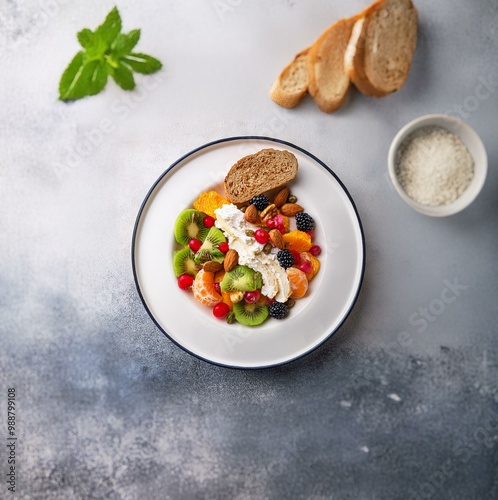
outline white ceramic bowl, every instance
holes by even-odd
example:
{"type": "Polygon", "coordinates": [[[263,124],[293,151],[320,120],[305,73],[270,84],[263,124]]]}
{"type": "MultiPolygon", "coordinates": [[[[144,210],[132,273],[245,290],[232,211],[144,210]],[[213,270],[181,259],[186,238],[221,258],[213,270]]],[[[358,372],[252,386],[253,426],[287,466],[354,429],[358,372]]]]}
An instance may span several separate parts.
{"type": "Polygon", "coordinates": [[[388,168],[390,177],[397,192],[407,204],[419,212],[431,216],[440,217],[452,215],[466,208],[478,195],[485,181],[487,170],[487,156],[485,148],[479,136],[471,127],[461,120],[449,115],[434,114],[423,116],[412,121],[406,125],[397,133],[390,146],[388,157],[388,168]],[[474,161],[474,175],[470,184],[458,199],[451,203],[446,205],[432,206],[419,203],[409,197],[403,189],[396,175],[395,162],[397,150],[406,137],[416,130],[429,126],[439,126],[457,135],[466,146],[474,161]]]}

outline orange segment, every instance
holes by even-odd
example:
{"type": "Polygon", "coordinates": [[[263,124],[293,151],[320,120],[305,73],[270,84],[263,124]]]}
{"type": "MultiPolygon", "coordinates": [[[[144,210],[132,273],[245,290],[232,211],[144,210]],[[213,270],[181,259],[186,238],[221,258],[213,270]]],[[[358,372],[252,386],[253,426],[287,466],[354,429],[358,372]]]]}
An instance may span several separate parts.
{"type": "Polygon", "coordinates": [[[230,298],[230,293],[226,292],[221,292],[222,297],[222,301],[230,307],[230,310],[233,310],[233,303],[230,298]]]}
{"type": "Polygon", "coordinates": [[[259,299],[257,301],[258,304],[263,305],[268,305],[270,299],[264,295],[261,294],[259,299]]]}
{"type": "Polygon", "coordinates": [[[290,229],[290,220],[288,216],[285,216],[281,215],[282,219],[282,223],[287,231],[291,230],[290,229]]]}
{"type": "Polygon", "coordinates": [[[294,299],[298,299],[303,297],[306,293],[308,289],[308,280],[305,273],[299,269],[292,267],[285,269],[290,283],[291,293],[290,297],[294,299]]]}
{"type": "Polygon", "coordinates": [[[283,239],[287,249],[296,251],[297,252],[305,252],[309,250],[312,245],[311,241],[311,237],[306,233],[297,229],[283,235],[283,239]]]}
{"type": "Polygon", "coordinates": [[[303,252],[299,254],[301,255],[300,256],[303,261],[308,261],[312,263],[313,268],[310,272],[305,274],[307,275],[308,281],[310,281],[315,277],[318,272],[320,268],[320,261],[314,256],[308,252],[303,252]]]}
{"type": "MultiPolygon", "coordinates": [[[[230,298],[230,293],[226,292],[221,292],[222,300],[225,303],[229,306],[231,311],[233,308],[233,303],[230,298]]],[[[222,269],[214,274],[214,283],[219,283],[222,281],[225,274],[225,271],[222,269]]]]}
{"type": "Polygon", "coordinates": [[[222,270],[218,271],[214,274],[214,281],[215,283],[219,283],[222,281],[225,274],[225,272],[222,268],[222,270]]]}
{"type": "Polygon", "coordinates": [[[193,205],[195,209],[205,213],[215,218],[216,218],[214,211],[219,208],[223,205],[229,203],[226,199],[221,196],[217,191],[211,190],[212,191],[202,192],[194,202],[193,205]]]}
{"type": "Polygon", "coordinates": [[[202,304],[211,307],[222,301],[222,296],[215,291],[214,284],[214,273],[204,271],[202,268],[196,275],[192,288],[194,298],[202,304]]]}

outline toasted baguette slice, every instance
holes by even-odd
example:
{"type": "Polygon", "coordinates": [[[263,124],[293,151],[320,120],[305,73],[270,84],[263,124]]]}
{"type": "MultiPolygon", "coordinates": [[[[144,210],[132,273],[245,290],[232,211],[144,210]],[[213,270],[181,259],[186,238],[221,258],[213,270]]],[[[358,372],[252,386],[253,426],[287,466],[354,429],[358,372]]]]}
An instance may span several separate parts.
{"type": "Polygon", "coordinates": [[[297,159],[293,154],[288,151],[282,151],[268,148],[251,155],[245,156],[232,166],[225,178],[224,183],[225,191],[227,199],[233,203],[243,203],[248,201],[253,197],[290,182],[297,175],[298,165],[297,159]]]}
{"type": "Polygon", "coordinates": [[[308,58],[309,90],[319,108],[325,112],[332,112],[341,107],[346,97],[350,82],[350,78],[346,72],[345,65],[345,53],[349,43],[355,23],[371,13],[381,0],[377,0],[357,15],[348,18],[339,20],[327,29],[314,43],[310,49],[308,58]]]}
{"type": "Polygon", "coordinates": [[[294,60],[283,70],[274,82],[270,90],[270,96],[274,102],[285,108],[293,108],[298,104],[306,93],[308,88],[308,70],[307,68],[309,47],[308,47],[295,56],[294,60]]]}
{"type": "Polygon", "coordinates": [[[346,73],[358,90],[363,94],[374,97],[384,97],[388,92],[383,92],[375,88],[370,82],[366,76],[364,66],[366,25],[368,25],[368,17],[364,17],[356,21],[354,25],[349,43],[345,53],[345,59],[344,63],[346,73]]]}
{"type": "Polygon", "coordinates": [[[321,111],[328,112],[333,112],[343,105],[349,86],[350,80],[344,69],[344,56],[357,16],[339,20],[326,30],[312,45],[309,52],[308,72],[309,76],[309,91],[321,111]]]}
{"type": "Polygon", "coordinates": [[[364,72],[367,79],[376,90],[387,94],[400,89],[406,81],[411,67],[413,55],[416,47],[418,16],[417,11],[411,0],[384,0],[367,16],[364,39],[364,72]]]}

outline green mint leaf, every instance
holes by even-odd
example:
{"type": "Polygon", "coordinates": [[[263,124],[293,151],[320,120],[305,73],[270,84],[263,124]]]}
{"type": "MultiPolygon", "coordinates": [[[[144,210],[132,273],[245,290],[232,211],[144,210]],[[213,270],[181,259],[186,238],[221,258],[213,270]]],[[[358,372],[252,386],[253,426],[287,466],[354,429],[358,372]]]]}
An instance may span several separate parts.
{"type": "Polygon", "coordinates": [[[104,88],[107,82],[108,76],[108,71],[107,66],[104,60],[100,60],[98,61],[93,61],[89,62],[87,66],[89,67],[88,72],[89,80],[87,84],[87,95],[95,95],[101,92],[104,88]]]}
{"type": "Polygon", "coordinates": [[[76,81],[78,80],[81,73],[83,69],[84,63],[84,54],[81,50],[74,57],[64,72],[61,78],[59,85],[59,99],[62,100],[71,99],[71,97],[68,97],[71,93],[76,81]]]}
{"type": "Polygon", "coordinates": [[[102,58],[106,51],[108,47],[105,41],[102,36],[95,33],[88,29],[84,29],[78,33],[77,36],[80,43],[85,50],[85,55],[88,60],[97,60],[102,58]]]}
{"type": "Polygon", "coordinates": [[[122,89],[127,90],[131,90],[135,88],[135,83],[132,71],[126,66],[120,63],[117,68],[113,68],[111,74],[114,80],[122,89]]]}
{"type": "Polygon", "coordinates": [[[124,56],[130,53],[139,41],[141,32],[138,28],[137,30],[133,30],[127,34],[119,34],[113,42],[111,46],[111,51],[114,58],[119,59],[124,56]]]}
{"type": "Polygon", "coordinates": [[[121,88],[129,91],[136,87],[132,70],[144,74],[154,73],[162,68],[162,62],[146,54],[131,52],[138,43],[141,33],[139,29],[133,30],[127,34],[121,33],[122,23],[118,10],[115,6],[107,16],[105,20],[94,32],[86,28],[77,33],[78,41],[84,50],[77,53],[64,72],[59,83],[59,99],[63,101],[73,100],[97,94],[104,88],[110,75],[121,88]]]}
{"type": "Polygon", "coordinates": [[[120,32],[122,27],[122,23],[120,15],[117,8],[115,6],[107,16],[103,24],[98,27],[95,32],[96,35],[101,38],[108,48],[116,38],[120,32]]]}
{"type": "Polygon", "coordinates": [[[139,73],[146,74],[150,74],[155,72],[162,68],[162,63],[157,59],[142,53],[131,53],[123,58],[123,62],[129,66],[135,71],[139,73]]]}
{"type": "Polygon", "coordinates": [[[86,60],[83,52],[79,52],[73,59],[61,77],[59,88],[59,99],[65,101],[79,99],[83,97],[97,94],[106,86],[108,74],[106,63],[102,60],[86,60]]]}
{"type": "Polygon", "coordinates": [[[90,29],[85,28],[81,31],[77,33],[77,37],[80,44],[85,49],[89,47],[94,43],[95,35],[90,29]]]}

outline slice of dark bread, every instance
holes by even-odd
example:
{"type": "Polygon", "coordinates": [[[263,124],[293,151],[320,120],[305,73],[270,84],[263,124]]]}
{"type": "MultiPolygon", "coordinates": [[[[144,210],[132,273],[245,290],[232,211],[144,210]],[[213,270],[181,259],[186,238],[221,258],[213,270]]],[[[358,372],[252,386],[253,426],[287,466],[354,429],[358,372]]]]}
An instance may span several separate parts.
{"type": "Polygon", "coordinates": [[[289,182],[296,177],[298,168],[297,157],[288,151],[268,148],[242,158],[233,165],[225,177],[224,183],[226,198],[233,203],[243,203],[248,201],[253,197],[275,188],[283,185],[289,182]]]}

